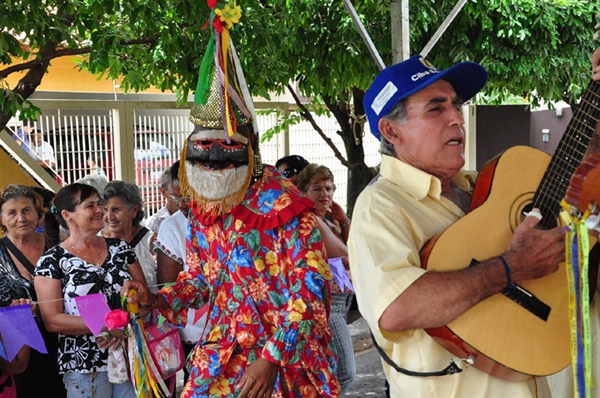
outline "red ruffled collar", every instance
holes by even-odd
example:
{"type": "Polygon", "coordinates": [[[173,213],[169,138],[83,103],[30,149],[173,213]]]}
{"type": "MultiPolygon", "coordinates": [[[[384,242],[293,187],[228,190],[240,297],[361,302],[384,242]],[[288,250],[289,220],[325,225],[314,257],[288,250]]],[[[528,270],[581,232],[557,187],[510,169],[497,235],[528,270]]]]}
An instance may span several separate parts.
{"type": "MultiPolygon", "coordinates": [[[[262,178],[252,185],[240,204],[233,208],[231,212],[234,218],[242,221],[250,228],[262,230],[272,229],[283,225],[291,219],[305,211],[309,211],[313,208],[314,204],[311,200],[303,196],[298,189],[271,166],[265,165],[262,178]]],[[[219,216],[214,216],[198,211],[198,204],[192,204],[192,214],[196,221],[205,226],[212,225],[219,216]]]]}

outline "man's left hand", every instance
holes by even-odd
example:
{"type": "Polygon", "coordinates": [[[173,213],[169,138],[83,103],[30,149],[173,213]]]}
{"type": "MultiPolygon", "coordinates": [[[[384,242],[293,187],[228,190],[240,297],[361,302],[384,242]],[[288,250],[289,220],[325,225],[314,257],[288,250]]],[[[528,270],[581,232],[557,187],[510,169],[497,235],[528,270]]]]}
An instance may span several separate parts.
{"type": "Polygon", "coordinates": [[[263,358],[259,358],[251,365],[247,368],[239,382],[236,386],[236,389],[242,389],[238,398],[266,398],[272,395],[273,388],[277,378],[279,367],[280,366],[263,358]]]}

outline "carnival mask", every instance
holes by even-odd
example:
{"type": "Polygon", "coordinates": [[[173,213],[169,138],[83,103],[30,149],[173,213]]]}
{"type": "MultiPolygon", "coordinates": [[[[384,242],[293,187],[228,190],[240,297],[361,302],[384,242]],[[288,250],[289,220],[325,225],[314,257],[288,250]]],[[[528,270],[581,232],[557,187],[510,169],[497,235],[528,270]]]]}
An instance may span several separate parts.
{"type": "MultiPolygon", "coordinates": [[[[248,189],[252,175],[252,170],[250,166],[251,146],[250,139],[239,132],[234,134],[227,143],[224,130],[219,130],[196,128],[188,139],[185,157],[186,165],[187,182],[196,194],[209,200],[219,200],[233,195],[237,197],[248,189]]],[[[251,133],[251,129],[243,129],[244,132],[251,133]]]]}

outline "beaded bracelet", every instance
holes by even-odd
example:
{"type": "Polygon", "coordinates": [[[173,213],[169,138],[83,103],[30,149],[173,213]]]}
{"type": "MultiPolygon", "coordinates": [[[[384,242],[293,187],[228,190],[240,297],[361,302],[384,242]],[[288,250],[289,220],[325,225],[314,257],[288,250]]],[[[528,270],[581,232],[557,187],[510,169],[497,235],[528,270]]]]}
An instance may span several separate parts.
{"type": "Polygon", "coordinates": [[[348,221],[342,224],[340,224],[340,228],[342,228],[346,226],[350,225],[351,221],[348,217],[348,221]]]}

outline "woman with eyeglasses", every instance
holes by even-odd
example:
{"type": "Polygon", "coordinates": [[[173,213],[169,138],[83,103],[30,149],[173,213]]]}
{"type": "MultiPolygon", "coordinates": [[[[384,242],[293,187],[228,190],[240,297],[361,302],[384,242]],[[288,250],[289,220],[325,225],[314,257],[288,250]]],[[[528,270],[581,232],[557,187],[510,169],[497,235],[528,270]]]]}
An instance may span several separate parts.
{"type": "Polygon", "coordinates": [[[275,167],[282,173],[285,178],[290,180],[295,186],[298,174],[310,163],[301,156],[297,155],[291,155],[282,158],[277,161],[275,167]]]}
{"type": "MultiPolygon", "coordinates": [[[[350,221],[339,204],[333,201],[333,195],[335,191],[334,177],[330,169],[325,166],[312,163],[306,166],[298,176],[297,181],[297,187],[310,199],[315,203],[312,211],[316,218],[323,240],[328,259],[339,257],[346,268],[348,268],[348,253],[346,244],[350,225],[350,221]]],[[[344,397],[352,385],[356,372],[352,340],[347,324],[347,315],[352,301],[353,293],[343,291],[337,281],[332,281],[331,286],[331,305],[329,325],[338,356],[338,378],[341,388],[340,397],[344,397]]],[[[344,273],[346,269],[339,269],[340,273],[344,273]]]]}
{"type": "Polygon", "coordinates": [[[102,232],[102,236],[109,238],[119,238],[128,243],[134,250],[140,264],[149,287],[152,292],[158,291],[157,282],[157,264],[152,247],[154,239],[154,233],[140,224],[144,216],[143,203],[138,187],[133,183],[117,180],[113,180],[107,184],[101,194],[101,202],[105,211],[104,221],[106,225],[102,232]]]}

